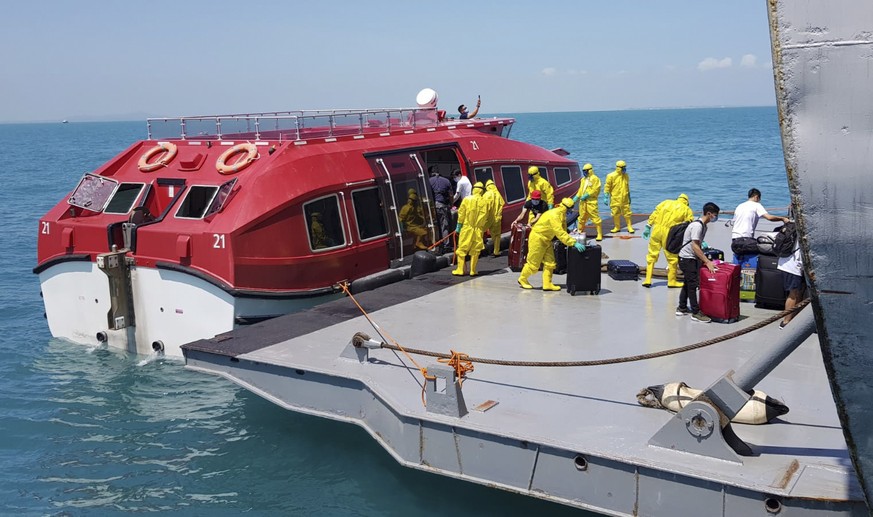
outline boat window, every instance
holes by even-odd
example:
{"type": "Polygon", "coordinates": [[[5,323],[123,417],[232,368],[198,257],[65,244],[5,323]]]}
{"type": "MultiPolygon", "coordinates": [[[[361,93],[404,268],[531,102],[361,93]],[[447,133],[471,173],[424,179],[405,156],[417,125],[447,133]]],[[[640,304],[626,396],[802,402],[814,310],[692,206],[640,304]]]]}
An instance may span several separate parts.
{"type": "Polygon", "coordinates": [[[104,210],[105,213],[120,214],[125,214],[129,212],[140,195],[145,185],[142,183],[123,183],[120,184],[104,210]]]}
{"type": "Polygon", "coordinates": [[[362,241],[386,235],[388,233],[383,204],[377,187],[353,192],[352,195],[359,237],[362,241]]]}
{"type": "Polygon", "coordinates": [[[102,212],[118,185],[117,181],[89,173],[84,175],[68,200],[69,204],[77,207],[96,212],[102,212]]]}
{"type": "Polygon", "coordinates": [[[493,181],[493,172],[491,167],[480,167],[474,169],[474,173],[475,181],[482,182],[484,186],[488,179],[493,181]]]}
{"type": "Polygon", "coordinates": [[[201,219],[205,216],[207,210],[215,197],[218,190],[218,186],[191,186],[188,191],[186,196],[175,215],[176,218],[201,219]]]}
{"type": "Polygon", "coordinates": [[[304,211],[307,227],[310,246],[312,250],[328,249],[344,245],[345,239],[337,195],[332,195],[327,197],[313,201],[304,205],[304,211]]]}
{"type": "Polygon", "coordinates": [[[506,202],[511,203],[524,199],[526,197],[524,184],[521,173],[521,167],[517,166],[501,166],[501,174],[505,190],[506,202]]]}
{"type": "Polygon", "coordinates": [[[219,186],[217,193],[204,217],[207,217],[221,211],[227,202],[230,194],[238,180],[235,178],[219,186]]]}
{"type": "Polygon", "coordinates": [[[556,184],[559,186],[569,183],[571,180],[570,169],[562,167],[555,167],[554,170],[556,184]]]}

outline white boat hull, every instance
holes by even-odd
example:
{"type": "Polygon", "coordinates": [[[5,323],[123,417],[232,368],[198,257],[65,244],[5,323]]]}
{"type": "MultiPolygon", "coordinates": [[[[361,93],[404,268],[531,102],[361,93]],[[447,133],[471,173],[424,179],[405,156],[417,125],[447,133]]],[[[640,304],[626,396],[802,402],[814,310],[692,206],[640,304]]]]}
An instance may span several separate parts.
{"type": "Polygon", "coordinates": [[[53,336],[86,345],[95,346],[102,344],[101,337],[109,347],[140,354],[151,354],[155,343],[160,343],[166,356],[182,357],[180,345],[233,330],[237,317],[253,318],[268,317],[296,311],[332,299],[335,295],[284,299],[234,296],[215,285],[199,278],[181,272],[155,268],[131,267],[131,283],[135,325],[118,330],[109,330],[110,293],[108,277],[92,262],[64,262],[50,267],[39,273],[41,288],[49,328],[53,336]]]}

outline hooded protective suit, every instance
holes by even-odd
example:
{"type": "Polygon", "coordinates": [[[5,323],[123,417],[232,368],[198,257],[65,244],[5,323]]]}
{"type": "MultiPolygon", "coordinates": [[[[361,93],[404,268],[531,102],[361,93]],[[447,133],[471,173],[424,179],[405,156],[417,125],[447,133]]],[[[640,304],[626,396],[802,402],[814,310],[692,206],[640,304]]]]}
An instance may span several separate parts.
{"type": "Polygon", "coordinates": [[[541,176],[537,166],[530,166],[528,170],[528,175],[533,177],[528,182],[528,195],[526,200],[530,200],[530,195],[533,191],[538,190],[541,192],[543,200],[547,203],[550,208],[554,206],[554,189],[547,179],[541,176]]]}
{"type": "Polygon", "coordinates": [[[676,200],[668,199],[658,204],[648,219],[648,223],[651,227],[651,234],[648,248],[646,276],[642,286],[650,287],[653,268],[659,257],[662,247],[668,264],[668,287],[682,287],[682,283],[677,281],[678,261],[678,255],[668,252],[665,247],[667,238],[670,228],[677,224],[688,221],[693,221],[694,217],[688,202],[688,197],[683,193],[676,200]]]}
{"type": "Polygon", "coordinates": [[[458,211],[458,225],[461,229],[457,248],[455,252],[457,260],[457,268],[452,271],[452,275],[463,275],[466,257],[470,255],[470,275],[474,277],[477,273],[476,268],[480,251],[484,248],[483,235],[488,217],[488,208],[483,195],[484,188],[481,182],[477,182],[473,186],[471,195],[464,198],[458,211]]]}
{"type": "Polygon", "coordinates": [[[616,169],[607,175],[604,191],[610,200],[610,209],[614,222],[614,228],[610,231],[615,232],[620,231],[620,216],[624,216],[627,227],[629,233],[635,233],[632,227],[631,214],[631,198],[629,190],[629,179],[626,169],[626,165],[624,161],[620,160],[616,163],[616,169]]]}
{"type": "Polygon", "coordinates": [[[580,199],[579,212],[579,216],[577,222],[577,226],[581,232],[589,218],[595,226],[597,233],[596,241],[602,240],[602,221],[599,213],[598,199],[601,192],[601,181],[595,174],[592,164],[585,164],[583,167],[583,177],[578,191],[576,196],[580,199]]]}
{"type": "Polygon", "coordinates": [[[503,209],[505,201],[493,181],[489,179],[485,184],[485,192],[483,195],[488,211],[488,218],[486,228],[489,232],[491,236],[493,244],[493,255],[499,255],[500,249],[501,228],[503,209]]]}
{"type": "Polygon", "coordinates": [[[406,232],[409,232],[414,238],[414,246],[416,250],[424,250],[428,249],[426,223],[423,209],[421,205],[417,194],[414,189],[409,189],[407,202],[401,209],[399,216],[400,221],[406,232]]]}
{"type": "Polygon", "coordinates": [[[566,211],[573,206],[573,201],[566,197],[558,206],[544,213],[533,227],[529,236],[527,261],[520,274],[518,282],[523,288],[531,289],[528,278],[539,269],[541,263],[543,267],[543,290],[560,290],[552,282],[553,272],[556,266],[554,251],[551,240],[556,237],[568,247],[576,245],[576,240],[566,232],[566,211]]]}

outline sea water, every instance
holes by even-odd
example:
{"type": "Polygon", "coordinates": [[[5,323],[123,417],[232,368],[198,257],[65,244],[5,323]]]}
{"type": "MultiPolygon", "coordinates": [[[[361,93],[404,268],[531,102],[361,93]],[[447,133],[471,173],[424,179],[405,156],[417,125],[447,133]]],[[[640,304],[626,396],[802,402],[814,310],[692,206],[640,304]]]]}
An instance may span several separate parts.
{"type": "MultiPolygon", "coordinates": [[[[91,171],[145,135],[143,122],[0,125],[0,139],[4,144],[0,182],[0,490],[0,515],[118,515],[129,512],[163,512],[190,515],[446,515],[475,513],[481,515],[535,514],[581,515],[568,507],[401,467],[360,427],[288,412],[220,378],[185,370],[182,362],[81,346],[50,338],[34,268],[39,217],[70,192],[83,172],[91,171]]],[[[789,199],[775,107],[751,108],[519,114],[511,138],[569,151],[575,161],[592,163],[602,180],[620,158],[628,163],[634,212],[648,212],[661,200],[687,193],[695,210],[711,200],[727,211],[744,201],[749,187],[761,189],[765,206],[786,207],[789,199]]]]}

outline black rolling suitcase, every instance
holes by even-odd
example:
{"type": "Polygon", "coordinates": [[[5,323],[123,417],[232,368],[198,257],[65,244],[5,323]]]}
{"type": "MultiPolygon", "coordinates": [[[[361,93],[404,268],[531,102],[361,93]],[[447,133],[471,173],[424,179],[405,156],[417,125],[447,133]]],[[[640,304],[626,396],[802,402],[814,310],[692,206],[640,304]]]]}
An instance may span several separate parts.
{"type": "Polygon", "coordinates": [[[589,294],[599,294],[601,287],[601,266],[602,250],[600,246],[589,246],[581,253],[574,248],[568,249],[567,256],[567,292],[574,296],[577,292],[589,294]]]}
{"type": "Polygon", "coordinates": [[[638,265],[631,261],[627,260],[609,260],[607,263],[607,272],[610,277],[615,280],[638,280],[639,273],[639,269],[638,265]]]}
{"type": "Polygon", "coordinates": [[[755,306],[759,308],[783,310],[785,305],[786,295],[784,288],[782,271],[777,269],[778,261],[778,257],[765,255],[759,255],[758,262],[755,274],[755,306]]]}
{"type": "Polygon", "coordinates": [[[556,267],[554,271],[555,274],[564,274],[567,272],[568,254],[568,247],[558,240],[556,239],[552,242],[555,257],[556,267]]]}

